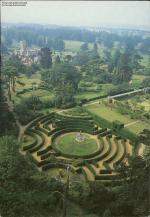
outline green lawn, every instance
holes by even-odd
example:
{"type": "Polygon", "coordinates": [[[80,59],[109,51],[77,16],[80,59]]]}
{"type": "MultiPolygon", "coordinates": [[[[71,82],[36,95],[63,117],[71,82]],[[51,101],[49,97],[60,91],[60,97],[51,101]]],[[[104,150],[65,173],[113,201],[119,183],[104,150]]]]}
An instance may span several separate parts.
{"type": "Polygon", "coordinates": [[[16,104],[20,103],[20,100],[23,99],[27,98],[31,96],[36,96],[40,98],[40,100],[44,101],[47,100],[51,100],[54,96],[52,92],[47,90],[39,89],[38,86],[41,82],[40,75],[38,72],[30,77],[28,77],[24,75],[21,75],[18,79],[17,77],[17,81],[19,81],[25,84],[23,86],[16,82],[16,93],[21,91],[25,89],[33,88],[34,89],[19,95],[19,98],[14,92],[13,96],[13,100],[14,100],[16,104]]]}
{"type": "Polygon", "coordinates": [[[133,86],[137,86],[138,88],[138,85],[141,85],[142,81],[147,77],[149,76],[141,75],[133,75],[132,78],[132,84],[133,86]]]}
{"type": "Polygon", "coordinates": [[[85,91],[77,94],[75,97],[77,100],[78,101],[82,99],[89,99],[94,97],[106,95],[108,91],[108,90],[114,86],[113,84],[101,84],[100,87],[101,85],[101,90],[97,91],[85,91]]]}
{"type": "Polygon", "coordinates": [[[103,104],[99,104],[98,103],[94,104],[86,106],[87,109],[94,114],[95,114],[101,117],[107,119],[105,120],[112,121],[117,120],[126,124],[131,122],[134,121],[130,119],[130,117],[123,115],[118,113],[116,109],[114,107],[111,111],[111,108],[103,104]]]}
{"type": "Polygon", "coordinates": [[[144,130],[145,129],[149,129],[150,131],[150,124],[147,123],[143,121],[140,121],[136,123],[136,124],[128,126],[127,129],[128,129],[132,132],[137,134],[144,130]]]}
{"type": "MultiPolygon", "coordinates": [[[[95,103],[97,104],[94,104],[86,106],[87,109],[94,114],[95,114],[111,122],[117,120],[125,124],[131,123],[137,121],[132,119],[127,115],[123,115],[117,112],[117,111],[114,107],[111,111],[111,108],[106,106],[107,105],[101,104],[95,103]]],[[[150,129],[150,125],[146,122],[142,121],[140,121],[136,123],[127,127],[127,129],[128,129],[134,133],[138,134],[140,132],[144,129],[150,129]]]]}
{"type": "Polygon", "coordinates": [[[80,157],[86,155],[93,153],[96,151],[97,151],[98,147],[97,141],[89,136],[87,138],[87,133],[86,135],[87,139],[86,137],[85,141],[81,142],[76,141],[76,137],[77,133],[68,133],[70,134],[66,134],[58,138],[57,137],[56,145],[57,149],[58,149],[62,152],[66,154],[75,155],[80,157]]]}
{"type": "Polygon", "coordinates": [[[30,77],[25,76],[24,74],[22,75],[18,78],[17,78],[16,85],[16,91],[20,91],[24,89],[27,89],[33,86],[33,83],[36,83],[34,84],[35,86],[40,84],[41,82],[41,77],[39,73],[37,73],[35,74],[30,77]],[[23,86],[18,83],[17,82],[18,81],[19,81],[25,84],[24,86],[23,86]]]}

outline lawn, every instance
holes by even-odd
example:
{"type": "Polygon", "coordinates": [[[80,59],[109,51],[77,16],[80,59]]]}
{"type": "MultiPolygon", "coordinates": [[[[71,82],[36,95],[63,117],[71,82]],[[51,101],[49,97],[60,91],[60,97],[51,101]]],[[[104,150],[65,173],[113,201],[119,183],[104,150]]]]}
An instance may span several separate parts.
{"type": "Polygon", "coordinates": [[[149,76],[141,75],[133,75],[132,78],[132,85],[138,87],[140,84],[141,86],[142,81],[147,77],[149,76]]]}
{"type": "MultiPolygon", "coordinates": [[[[117,120],[125,124],[131,123],[137,121],[132,119],[127,115],[123,115],[117,112],[117,111],[114,107],[111,111],[111,108],[103,104],[100,104],[96,103],[96,104],[87,105],[86,108],[91,112],[96,115],[101,117],[111,122],[117,120]]],[[[140,121],[136,123],[127,127],[131,132],[138,134],[140,132],[144,129],[150,129],[150,127],[148,123],[144,121],[142,121],[138,120],[140,121]]]]}
{"type": "Polygon", "coordinates": [[[130,119],[130,117],[123,115],[118,113],[116,109],[114,107],[111,111],[111,108],[103,104],[99,104],[97,103],[95,104],[94,104],[86,106],[87,109],[94,114],[95,114],[107,120],[113,122],[111,121],[117,120],[126,124],[131,122],[134,121],[130,119]]]}
{"type": "Polygon", "coordinates": [[[67,51],[71,51],[75,52],[79,51],[80,47],[84,42],[78,41],[71,41],[67,40],[67,42],[65,39],[64,43],[65,41],[65,50],[67,51]]]}
{"type": "Polygon", "coordinates": [[[150,131],[150,124],[147,123],[143,121],[140,121],[135,124],[128,126],[127,129],[128,129],[132,132],[137,134],[144,130],[145,129],[149,129],[150,131]]]}
{"type": "Polygon", "coordinates": [[[82,99],[89,99],[94,97],[106,95],[108,93],[108,89],[109,90],[115,85],[111,84],[101,84],[100,87],[101,85],[101,90],[93,91],[86,91],[78,93],[75,97],[77,100],[78,101],[82,99]]]}
{"type": "Polygon", "coordinates": [[[23,74],[24,75],[19,76],[19,78],[17,78],[16,84],[16,91],[21,91],[21,90],[30,88],[34,85],[35,86],[40,84],[41,82],[41,78],[39,73],[35,73],[37,74],[33,74],[31,77],[27,77],[27,76],[23,74]],[[24,83],[25,85],[23,86],[18,83],[17,82],[18,81],[24,83]]]}
{"type": "Polygon", "coordinates": [[[69,134],[64,134],[64,135],[57,138],[56,144],[56,148],[60,150],[62,153],[71,155],[75,155],[81,157],[85,155],[88,155],[97,151],[98,150],[98,146],[97,141],[89,136],[90,135],[85,134],[86,137],[85,140],[80,142],[76,141],[76,137],[77,133],[67,133],[69,134]]]}
{"type": "MultiPolygon", "coordinates": [[[[80,50],[80,46],[85,42],[80,41],[76,41],[64,40],[65,44],[65,50],[68,51],[77,52],[80,50]]],[[[93,45],[92,43],[88,43],[89,47],[89,49],[92,49],[93,45]]]]}
{"type": "Polygon", "coordinates": [[[27,75],[22,75],[16,80],[22,83],[24,83],[24,85],[20,85],[17,81],[16,84],[16,93],[14,93],[13,95],[13,99],[17,105],[21,101],[19,100],[27,98],[31,96],[36,96],[40,98],[40,100],[44,101],[46,100],[50,100],[54,97],[53,93],[47,90],[37,88],[41,82],[40,75],[39,73],[35,73],[37,74],[34,74],[30,77],[25,76],[27,75]],[[17,96],[16,95],[17,92],[19,92],[25,89],[30,89],[28,88],[33,88],[33,90],[30,90],[24,93],[17,96]]]}

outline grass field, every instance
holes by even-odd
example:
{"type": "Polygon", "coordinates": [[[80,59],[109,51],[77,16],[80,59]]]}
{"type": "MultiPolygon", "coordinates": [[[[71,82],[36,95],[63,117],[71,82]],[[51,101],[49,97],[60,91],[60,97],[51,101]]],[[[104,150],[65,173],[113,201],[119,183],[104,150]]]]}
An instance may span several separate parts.
{"type": "Polygon", "coordinates": [[[101,84],[101,90],[97,91],[85,91],[77,94],[75,97],[77,100],[78,101],[82,99],[89,99],[94,97],[106,95],[109,89],[113,87],[115,85],[111,84],[101,84]]]}
{"type": "Polygon", "coordinates": [[[132,132],[137,134],[144,130],[145,129],[149,129],[150,131],[150,124],[147,123],[143,121],[140,121],[135,124],[128,126],[127,129],[128,129],[132,132]]]}
{"type": "Polygon", "coordinates": [[[23,75],[22,75],[16,80],[22,83],[24,83],[24,85],[20,85],[17,81],[16,84],[16,93],[14,93],[13,96],[13,100],[14,100],[16,104],[20,103],[20,100],[25,99],[32,96],[36,96],[40,98],[40,100],[44,101],[46,100],[50,100],[54,97],[53,93],[47,90],[39,89],[38,87],[41,82],[40,78],[40,74],[38,73],[35,74],[28,78],[27,76],[23,75]],[[16,95],[17,92],[19,92],[25,89],[30,89],[28,88],[32,88],[34,89],[19,95],[19,97],[17,96],[16,95]]]}
{"type": "MultiPolygon", "coordinates": [[[[85,42],[79,41],[72,41],[67,40],[63,41],[65,42],[65,50],[67,51],[78,52],[80,50],[80,46],[85,42]]],[[[94,48],[93,47],[93,43],[88,43],[89,50],[90,49],[94,48]]]]}
{"type": "Polygon", "coordinates": [[[59,137],[56,142],[56,147],[62,152],[66,154],[75,155],[80,157],[86,155],[93,153],[98,149],[97,141],[89,136],[88,134],[88,137],[86,133],[85,137],[86,135],[86,139],[84,141],[80,142],[76,141],[76,134],[78,133],[69,133],[59,137]]]}
{"type": "Polygon", "coordinates": [[[140,85],[145,78],[149,76],[141,75],[133,75],[132,78],[132,84],[133,86],[137,86],[140,85]]]}
{"type": "MultiPolygon", "coordinates": [[[[114,107],[111,111],[111,108],[103,104],[101,104],[95,103],[97,104],[93,104],[86,106],[87,109],[94,114],[95,114],[111,122],[117,120],[125,124],[127,124],[137,121],[132,119],[127,115],[123,115],[117,112],[117,111],[114,107]]],[[[127,128],[134,133],[138,134],[140,132],[144,129],[150,129],[150,127],[148,123],[143,121],[140,121],[140,119],[137,123],[129,126],[127,128]]]]}
{"type": "Polygon", "coordinates": [[[71,41],[67,40],[67,42],[65,39],[64,43],[65,41],[65,50],[67,51],[71,51],[75,52],[79,51],[80,47],[84,42],[78,41],[71,41]]]}

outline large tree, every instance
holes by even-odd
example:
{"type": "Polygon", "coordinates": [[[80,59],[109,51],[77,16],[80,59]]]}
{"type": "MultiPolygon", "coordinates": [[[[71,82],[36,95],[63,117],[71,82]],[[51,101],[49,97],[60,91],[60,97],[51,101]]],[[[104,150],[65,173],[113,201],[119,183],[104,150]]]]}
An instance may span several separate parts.
{"type": "Polygon", "coordinates": [[[128,82],[131,80],[133,72],[132,68],[132,64],[130,55],[126,52],[125,52],[121,54],[119,59],[117,67],[115,73],[116,82],[118,83],[119,81],[119,83],[128,82]]]}
{"type": "Polygon", "coordinates": [[[46,69],[51,67],[52,63],[52,61],[51,52],[49,48],[41,48],[40,53],[39,51],[40,59],[40,63],[42,67],[46,69]]]}
{"type": "Polygon", "coordinates": [[[58,63],[53,66],[51,70],[44,70],[42,73],[42,79],[46,84],[47,86],[51,86],[51,88],[55,91],[56,97],[56,103],[58,106],[63,105],[70,103],[74,101],[74,94],[77,92],[78,88],[78,84],[80,80],[80,74],[77,69],[73,66],[69,64],[65,63],[58,63]]]}

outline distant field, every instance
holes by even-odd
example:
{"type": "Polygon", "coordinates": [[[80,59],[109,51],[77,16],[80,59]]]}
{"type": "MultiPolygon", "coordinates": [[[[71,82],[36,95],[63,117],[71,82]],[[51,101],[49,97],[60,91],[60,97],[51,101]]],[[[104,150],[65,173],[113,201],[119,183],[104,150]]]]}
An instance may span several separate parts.
{"type": "Polygon", "coordinates": [[[65,39],[64,43],[65,41],[65,50],[72,51],[76,52],[79,51],[80,47],[84,42],[78,41],[66,41],[65,39]]]}
{"type": "MultiPolygon", "coordinates": [[[[78,41],[74,41],[64,40],[65,44],[65,50],[68,51],[78,52],[80,50],[80,46],[85,42],[78,41]]],[[[88,43],[89,49],[92,49],[93,47],[93,43],[88,43]]]]}
{"type": "MultiPolygon", "coordinates": [[[[124,123],[125,124],[132,123],[130,122],[135,122],[136,120],[131,119],[129,116],[118,113],[116,109],[114,107],[111,111],[111,108],[108,107],[103,104],[99,104],[98,103],[94,104],[86,106],[87,109],[94,114],[95,114],[107,120],[112,122],[113,121],[117,120],[124,123]]],[[[149,124],[143,121],[140,121],[135,124],[131,125],[128,127],[127,128],[134,133],[138,133],[137,134],[143,130],[144,128],[150,129],[150,128],[149,124]]]]}

